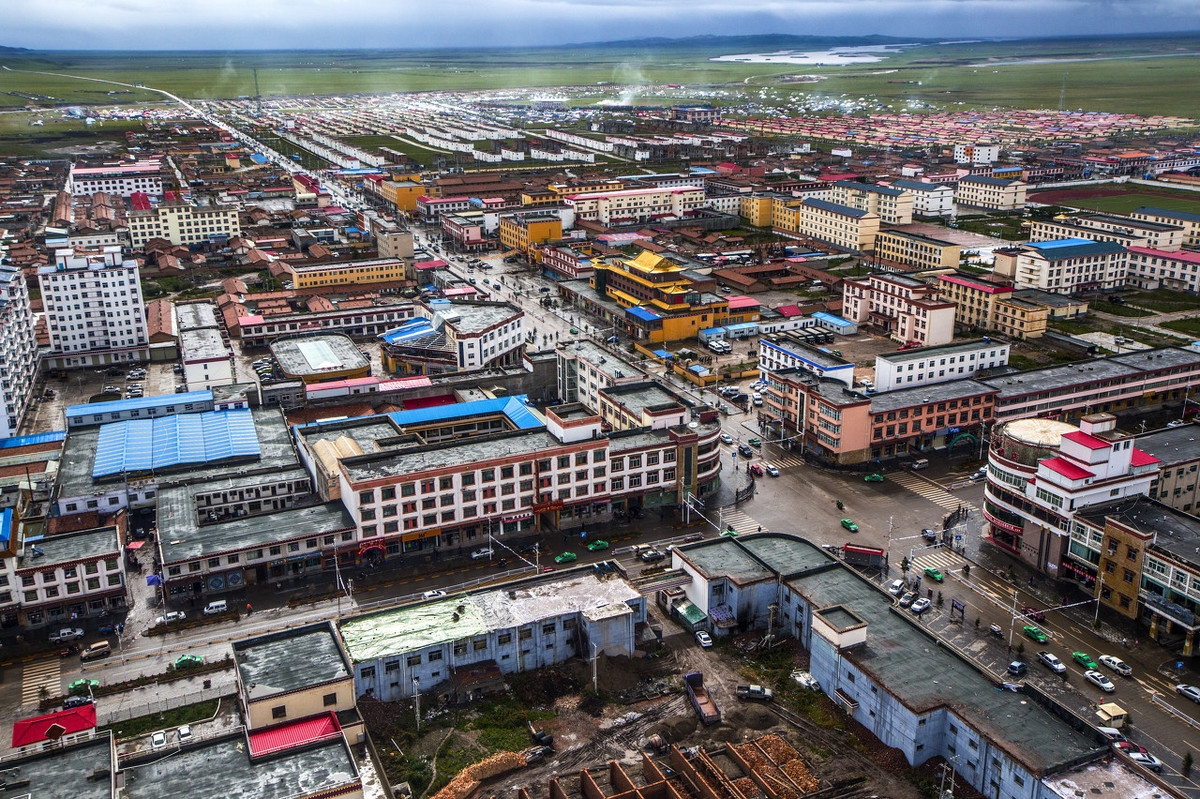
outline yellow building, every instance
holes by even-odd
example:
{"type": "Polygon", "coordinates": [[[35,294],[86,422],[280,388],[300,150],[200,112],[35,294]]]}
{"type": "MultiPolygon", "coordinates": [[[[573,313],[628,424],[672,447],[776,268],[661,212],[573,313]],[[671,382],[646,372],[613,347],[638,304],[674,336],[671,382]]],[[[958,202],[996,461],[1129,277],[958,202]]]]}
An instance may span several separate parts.
{"type": "Polygon", "coordinates": [[[942,299],[955,303],[955,325],[960,328],[992,331],[1014,340],[1027,340],[1041,337],[1046,332],[1051,308],[1013,297],[1014,288],[1010,285],[999,285],[974,279],[964,274],[939,276],[938,283],[942,299]]]}
{"type": "Polygon", "coordinates": [[[773,225],[773,206],[776,200],[770,195],[747,195],[740,197],[739,216],[752,226],[761,227],[767,227],[773,225]]]}
{"type": "Polygon", "coordinates": [[[878,233],[875,240],[874,254],[875,258],[927,269],[952,269],[958,266],[961,255],[961,247],[956,244],[913,233],[897,230],[885,230],[878,233]]]}
{"type": "Polygon", "coordinates": [[[317,287],[394,282],[406,279],[404,260],[393,258],[303,265],[287,264],[284,268],[290,275],[295,290],[317,287]]]}
{"type": "Polygon", "coordinates": [[[380,192],[383,199],[399,211],[415,212],[417,207],[417,199],[425,194],[425,189],[420,182],[408,179],[393,179],[380,182],[380,192]]]}
{"type": "Polygon", "coordinates": [[[904,225],[912,223],[914,197],[912,193],[901,189],[849,181],[838,181],[833,184],[830,200],[835,203],[876,214],[884,224],[904,225]]]}
{"type": "Polygon", "coordinates": [[[773,226],[781,231],[797,233],[854,252],[868,251],[873,249],[880,222],[879,216],[870,212],[814,198],[807,198],[802,200],[775,203],[773,211],[773,226]]]}
{"type": "Polygon", "coordinates": [[[955,194],[955,200],[958,204],[973,207],[1004,211],[1020,210],[1025,207],[1027,186],[1024,182],[980,175],[971,175],[960,178],[955,194]]]}
{"type": "Polygon", "coordinates": [[[520,192],[520,204],[524,207],[534,207],[558,205],[561,201],[560,195],[553,191],[547,189],[543,190],[531,190],[520,192]]]}
{"type": "Polygon", "coordinates": [[[154,209],[130,211],[127,216],[131,246],[135,248],[142,247],[151,238],[162,238],[176,245],[185,245],[208,242],[222,237],[229,238],[240,235],[241,231],[237,208],[232,206],[216,205],[197,206],[184,202],[164,202],[154,209]]]}
{"type": "Polygon", "coordinates": [[[685,273],[687,268],[647,250],[633,259],[594,264],[591,286],[597,293],[614,301],[626,311],[625,321],[630,332],[638,338],[657,343],[692,338],[702,329],[728,324],[729,304],[726,298],[701,291],[685,273]]]}
{"type": "Polygon", "coordinates": [[[559,203],[567,195],[590,193],[605,193],[623,190],[626,186],[623,181],[616,179],[598,179],[590,181],[583,180],[560,183],[549,184],[547,189],[555,194],[559,203]]]}
{"type": "Polygon", "coordinates": [[[499,237],[503,249],[507,251],[515,250],[523,254],[531,261],[538,260],[541,246],[551,241],[556,241],[562,238],[562,220],[556,212],[529,212],[504,215],[499,218],[499,237]]]}

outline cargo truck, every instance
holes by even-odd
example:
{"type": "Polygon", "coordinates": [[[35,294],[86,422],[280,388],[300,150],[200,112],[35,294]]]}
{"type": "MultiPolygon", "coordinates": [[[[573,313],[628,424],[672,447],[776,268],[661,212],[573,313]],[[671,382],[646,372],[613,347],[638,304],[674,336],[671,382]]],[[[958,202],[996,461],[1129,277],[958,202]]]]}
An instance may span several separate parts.
{"type": "Polygon", "coordinates": [[[715,702],[704,686],[702,672],[692,672],[684,675],[684,680],[687,692],[692,703],[704,724],[712,724],[720,721],[721,715],[715,702]]]}

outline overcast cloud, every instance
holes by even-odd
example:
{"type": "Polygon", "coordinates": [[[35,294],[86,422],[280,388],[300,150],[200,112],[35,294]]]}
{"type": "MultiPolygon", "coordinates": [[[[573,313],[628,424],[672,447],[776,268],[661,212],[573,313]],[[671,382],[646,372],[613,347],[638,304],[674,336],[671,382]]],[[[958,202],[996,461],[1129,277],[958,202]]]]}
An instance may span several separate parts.
{"type": "Polygon", "coordinates": [[[845,35],[881,34],[905,37],[993,37],[1200,31],[1200,3],[1195,0],[811,0],[435,0],[67,0],[0,0],[0,44],[38,49],[239,49],[399,47],[406,48],[556,44],[663,36],[774,33],[845,35]]]}

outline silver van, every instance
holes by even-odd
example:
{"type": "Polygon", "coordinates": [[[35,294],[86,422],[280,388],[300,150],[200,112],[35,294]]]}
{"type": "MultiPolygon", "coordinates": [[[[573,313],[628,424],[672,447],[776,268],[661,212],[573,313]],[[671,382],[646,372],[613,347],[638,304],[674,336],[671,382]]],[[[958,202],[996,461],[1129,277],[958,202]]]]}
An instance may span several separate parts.
{"type": "Polygon", "coordinates": [[[928,459],[918,459],[912,463],[910,469],[914,471],[919,470],[925,469],[929,467],[929,463],[928,459]]]}
{"type": "Polygon", "coordinates": [[[206,616],[217,615],[225,613],[228,611],[228,604],[226,600],[217,600],[207,604],[203,609],[202,613],[206,616]]]}

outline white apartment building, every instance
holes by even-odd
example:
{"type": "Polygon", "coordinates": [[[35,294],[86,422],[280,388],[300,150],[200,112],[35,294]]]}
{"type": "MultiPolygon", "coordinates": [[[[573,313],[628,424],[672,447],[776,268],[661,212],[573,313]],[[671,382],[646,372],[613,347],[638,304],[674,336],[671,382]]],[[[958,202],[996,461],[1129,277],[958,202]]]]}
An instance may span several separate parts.
{"type": "Polygon", "coordinates": [[[1128,283],[1143,289],[1165,288],[1196,293],[1200,293],[1200,253],[1191,250],[1167,251],[1146,247],[1132,246],[1127,248],[1128,256],[1128,268],[1127,277],[1128,283]]]}
{"type": "Polygon", "coordinates": [[[1000,152],[1000,145],[988,144],[956,144],[954,148],[954,161],[959,164],[990,164],[999,160],[1000,152]]]}
{"type": "Polygon", "coordinates": [[[852,208],[841,204],[807,197],[795,207],[795,231],[853,252],[870,251],[874,246],[874,241],[879,229],[880,219],[878,215],[869,211],[852,208]]]}
{"type": "Polygon", "coordinates": [[[67,191],[74,196],[84,196],[99,192],[128,198],[132,194],[140,192],[153,197],[162,197],[163,187],[160,162],[155,159],[128,164],[96,167],[72,167],[68,176],[67,191]]]}
{"type": "MultiPolygon", "coordinates": [[[[1085,553],[1092,545],[1083,526],[1073,518],[1088,507],[1147,494],[1158,473],[1158,459],[1134,447],[1134,436],[1116,431],[1116,417],[1105,412],[1081,417],[1079,427],[1050,419],[1022,419],[997,426],[990,439],[984,514],[986,539],[1040,571],[1069,578],[1073,551],[1085,553]]],[[[1077,569],[1094,569],[1094,565],[1084,561],[1077,569]]]]}
{"type": "Polygon", "coordinates": [[[937,289],[929,284],[902,275],[877,273],[862,277],[846,278],[843,284],[843,317],[861,324],[868,324],[887,333],[895,340],[922,346],[949,344],[953,340],[955,304],[938,299],[937,289]]]}
{"type": "Polygon", "coordinates": [[[838,181],[833,184],[830,198],[832,202],[878,215],[881,223],[900,225],[911,224],[914,206],[914,195],[902,188],[867,184],[851,181],[838,181]]]}
{"type": "Polygon", "coordinates": [[[45,625],[78,627],[82,618],[119,611],[126,606],[125,571],[117,527],[108,527],[27,539],[8,567],[8,583],[0,588],[0,613],[9,618],[15,611],[19,623],[33,628],[45,625]],[[4,607],[16,603],[16,608],[4,607]]]}
{"type": "Polygon", "coordinates": [[[3,390],[3,411],[0,415],[0,438],[9,438],[17,435],[22,418],[28,407],[38,365],[36,337],[26,282],[22,270],[9,266],[0,266],[0,386],[3,390]]]}
{"type": "Polygon", "coordinates": [[[63,249],[56,251],[55,265],[39,268],[39,280],[50,340],[49,364],[51,368],[64,369],[131,361],[148,360],[148,334],[138,266],[135,261],[122,261],[120,246],[107,246],[99,250],[77,251],[63,249]]]}
{"type": "Polygon", "coordinates": [[[601,408],[600,391],[616,385],[642,382],[646,377],[642,370],[590,340],[562,343],[557,350],[557,378],[558,396],[564,403],[579,402],[593,413],[599,413],[601,408]]]}
{"type": "Polygon", "coordinates": [[[214,205],[198,206],[183,202],[168,202],[148,210],[131,210],[127,216],[131,246],[137,249],[153,238],[165,239],[176,245],[187,245],[225,239],[240,235],[241,231],[237,210],[234,206],[214,205]]]}
{"type": "Polygon", "coordinates": [[[1200,214],[1153,207],[1143,206],[1128,215],[1135,220],[1178,226],[1183,228],[1182,246],[1200,247],[1200,214]]]}
{"type": "Polygon", "coordinates": [[[954,208],[954,191],[952,187],[929,182],[906,180],[895,180],[890,183],[893,188],[901,189],[912,195],[912,210],[914,214],[921,216],[948,216],[953,214],[954,208]]]}
{"type": "Polygon", "coordinates": [[[1129,217],[1094,214],[1083,214],[1077,216],[1065,217],[1061,216],[1051,221],[1032,220],[1030,228],[1030,240],[1035,242],[1075,238],[1081,238],[1097,241],[1113,241],[1124,246],[1139,246],[1168,251],[1179,250],[1184,242],[1184,227],[1133,219],[1129,217]]]}
{"type": "Polygon", "coordinates": [[[874,386],[878,392],[975,377],[978,371],[1002,367],[1008,364],[1010,346],[1007,342],[996,339],[983,338],[958,344],[885,353],[876,356],[874,386]]]}
{"type": "Polygon", "coordinates": [[[1032,288],[1058,294],[1073,294],[1078,292],[1116,289],[1125,285],[1128,268],[1128,250],[1114,241],[1092,241],[1088,239],[1077,238],[1040,242],[1033,242],[1014,248],[995,251],[995,273],[1010,277],[1017,289],[1032,288]]]}
{"type": "Polygon", "coordinates": [[[616,191],[570,195],[564,199],[564,203],[573,210],[577,219],[595,221],[605,224],[633,224],[651,221],[656,218],[671,216],[682,218],[698,209],[707,207],[708,199],[702,187],[686,186],[687,187],[634,189],[616,191]]]}
{"type": "Polygon", "coordinates": [[[959,180],[954,199],[958,204],[971,207],[1003,211],[1019,210],[1025,208],[1027,184],[1021,181],[984,176],[975,175],[963,177],[959,180]]]}

